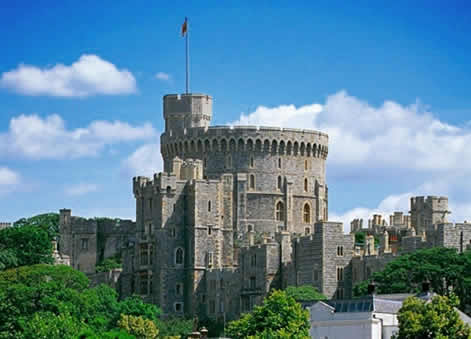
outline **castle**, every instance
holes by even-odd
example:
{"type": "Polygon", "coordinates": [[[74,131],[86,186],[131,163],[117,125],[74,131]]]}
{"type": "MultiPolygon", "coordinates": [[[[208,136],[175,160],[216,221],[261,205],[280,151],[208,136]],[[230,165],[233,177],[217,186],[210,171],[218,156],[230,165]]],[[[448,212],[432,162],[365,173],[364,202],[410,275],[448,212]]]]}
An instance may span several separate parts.
{"type": "Polygon", "coordinates": [[[96,264],[106,258],[118,255],[123,259],[122,271],[112,279],[121,296],[139,294],[148,302],[158,304],[165,314],[231,319],[259,304],[272,288],[284,288],[288,286],[312,285],[329,298],[347,298],[352,296],[352,286],[382,268],[398,254],[432,246],[456,247],[461,252],[471,243],[471,224],[447,224],[448,199],[443,197],[413,197],[409,216],[396,211],[390,218],[390,226],[376,214],[365,229],[361,219],[352,221],[350,234],[344,234],[342,223],[328,221],[328,190],[326,182],[326,161],[328,153],[328,135],[317,131],[283,128],[244,126],[210,126],[212,115],[212,96],[202,94],[164,95],[163,106],[165,130],[161,137],[161,151],[164,162],[164,171],[151,177],[137,177],[133,179],[133,191],[136,201],[136,222],[126,221],[101,222],[73,217],[70,210],[61,210],[60,225],[60,255],[69,258],[71,265],[93,276],[96,264]],[[355,243],[355,234],[361,232],[365,235],[364,243],[355,243]]]}

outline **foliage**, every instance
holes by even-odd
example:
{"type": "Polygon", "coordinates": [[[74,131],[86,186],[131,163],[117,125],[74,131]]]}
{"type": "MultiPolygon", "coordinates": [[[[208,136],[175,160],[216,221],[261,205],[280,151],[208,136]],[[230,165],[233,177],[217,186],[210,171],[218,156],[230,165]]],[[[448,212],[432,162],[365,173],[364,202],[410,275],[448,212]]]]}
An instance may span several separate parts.
{"type": "Polygon", "coordinates": [[[354,294],[358,296],[367,294],[367,287],[370,281],[374,280],[377,286],[378,293],[415,293],[420,292],[422,282],[427,279],[430,281],[432,290],[441,295],[449,295],[451,288],[461,301],[462,305],[471,304],[471,251],[467,251],[459,255],[455,249],[437,247],[429,249],[420,250],[410,254],[403,255],[391,262],[387,264],[383,270],[373,274],[370,280],[357,284],[354,288],[354,294]]]}
{"type": "Polygon", "coordinates": [[[149,339],[153,339],[158,337],[159,331],[154,322],[150,320],[130,315],[126,315],[122,314],[120,319],[118,323],[119,328],[123,329],[130,334],[134,335],[138,338],[149,339]]]}
{"type": "Polygon", "coordinates": [[[64,313],[57,315],[50,312],[36,312],[29,321],[25,322],[25,326],[23,334],[24,338],[53,339],[69,339],[76,338],[77,335],[85,326],[72,317],[68,314],[64,313]]]}
{"type": "Polygon", "coordinates": [[[193,326],[193,319],[187,319],[175,317],[171,317],[166,319],[157,321],[157,325],[159,329],[160,336],[165,338],[166,337],[170,337],[174,336],[184,338],[186,338],[188,334],[192,332],[193,326]]]}
{"type": "Polygon", "coordinates": [[[355,233],[355,244],[359,245],[363,245],[365,244],[366,232],[365,232],[360,231],[355,233]]]}
{"type": "Polygon", "coordinates": [[[61,326],[71,323],[70,327],[77,328],[76,335],[80,330],[89,333],[83,337],[102,337],[116,326],[121,314],[130,314],[134,316],[152,320],[156,319],[161,311],[154,305],[145,304],[138,296],[119,301],[116,291],[105,285],[100,285],[93,288],[88,288],[89,280],[84,274],[68,266],[60,265],[55,266],[40,264],[41,265],[25,266],[0,272],[0,338],[12,338],[23,337],[23,333],[27,333],[50,329],[62,333],[61,326]]]}
{"type": "Polygon", "coordinates": [[[160,309],[156,306],[152,304],[148,304],[143,302],[139,296],[133,296],[123,300],[119,304],[119,313],[122,314],[137,316],[140,316],[148,320],[157,321],[157,320],[161,313],[160,309]]]}
{"type": "Polygon", "coordinates": [[[226,332],[231,338],[309,338],[309,330],[310,326],[309,322],[308,311],[302,309],[301,305],[283,291],[274,290],[269,297],[264,300],[263,305],[255,307],[251,313],[244,314],[240,319],[229,323],[226,332]]]}
{"type": "Polygon", "coordinates": [[[212,318],[206,317],[208,318],[204,318],[200,319],[199,324],[198,323],[199,328],[205,327],[208,331],[208,337],[220,337],[224,336],[225,327],[224,318],[222,317],[218,319],[212,318]]]}
{"type": "Polygon", "coordinates": [[[414,297],[410,297],[405,300],[398,314],[399,326],[399,331],[395,337],[397,339],[433,338],[446,339],[444,338],[465,339],[471,338],[471,330],[460,318],[458,312],[453,308],[459,304],[458,298],[451,296],[438,296],[433,297],[431,302],[426,302],[420,299],[414,297]]]}
{"type": "Polygon", "coordinates": [[[50,240],[54,239],[59,233],[59,214],[55,213],[48,213],[44,214],[37,215],[29,218],[22,218],[14,222],[13,226],[16,227],[33,226],[38,227],[42,229],[47,232],[50,240]]]}
{"type": "Polygon", "coordinates": [[[117,268],[121,268],[122,266],[121,262],[116,258],[108,258],[96,265],[96,272],[107,272],[117,268]]]}
{"type": "Polygon", "coordinates": [[[286,294],[290,297],[294,298],[295,300],[299,302],[304,301],[312,301],[327,300],[327,297],[321,293],[314,287],[310,285],[304,285],[299,287],[295,286],[288,286],[285,290],[286,294]]]}
{"type": "Polygon", "coordinates": [[[0,269],[6,269],[19,266],[39,264],[40,263],[53,263],[52,250],[52,246],[47,232],[41,228],[34,226],[25,226],[23,227],[10,227],[0,230],[0,269]]]}

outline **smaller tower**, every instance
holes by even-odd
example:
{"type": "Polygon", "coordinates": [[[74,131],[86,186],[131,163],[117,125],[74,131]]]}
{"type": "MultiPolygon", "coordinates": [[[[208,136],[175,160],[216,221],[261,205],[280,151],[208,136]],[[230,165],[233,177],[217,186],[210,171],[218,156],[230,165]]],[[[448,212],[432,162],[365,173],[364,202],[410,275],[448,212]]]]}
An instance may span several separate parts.
{"type": "Polygon", "coordinates": [[[171,136],[175,133],[183,133],[185,129],[196,127],[208,127],[212,117],[212,97],[205,94],[170,94],[163,97],[163,107],[165,122],[165,133],[171,136]]]}

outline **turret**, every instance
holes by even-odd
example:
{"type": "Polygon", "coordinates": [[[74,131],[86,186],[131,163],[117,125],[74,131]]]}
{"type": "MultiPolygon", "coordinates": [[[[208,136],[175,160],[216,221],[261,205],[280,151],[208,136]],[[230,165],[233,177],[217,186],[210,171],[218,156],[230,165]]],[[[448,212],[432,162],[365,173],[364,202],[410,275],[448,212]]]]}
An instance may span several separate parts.
{"type": "Polygon", "coordinates": [[[183,133],[184,130],[195,127],[209,127],[212,116],[212,97],[204,94],[171,94],[164,96],[163,109],[165,121],[165,131],[170,137],[174,133],[183,133]]]}

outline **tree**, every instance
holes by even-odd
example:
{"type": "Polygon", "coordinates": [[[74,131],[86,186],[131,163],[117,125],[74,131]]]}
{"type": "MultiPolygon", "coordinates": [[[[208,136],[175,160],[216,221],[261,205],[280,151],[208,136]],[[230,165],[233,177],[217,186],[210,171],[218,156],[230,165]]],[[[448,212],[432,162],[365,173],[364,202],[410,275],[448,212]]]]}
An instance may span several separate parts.
{"type": "Polygon", "coordinates": [[[403,255],[386,265],[382,271],[374,273],[370,279],[354,286],[354,294],[357,296],[366,295],[368,283],[374,280],[377,286],[378,293],[416,293],[420,292],[423,280],[429,280],[433,291],[441,295],[448,295],[451,289],[460,298],[462,307],[467,304],[471,304],[471,250],[460,254],[454,249],[436,247],[417,251],[413,253],[403,255]]]}
{"type": "Polygon", "coordinates": [[[431,338],[446,339],[444,338],[463,339],[471,339],[471,333],[470,327],[464,324],[455,308],[459,303],[458,298],[453,296],[449,298],[445,296],[433,296],[431,303],[414,297],[410,297],[405,300],[398,314],[399,326],[399,331],[394,338],[399,339],[431,338]]]}
{"type": "Polygon", "coordinates": [[[13,267],[38,264],[41,263],[51,263],[53,262],[51,241],[46,231],[40,228],[33,226],[26,226],[22,227],[10,227],[0,230],[0,268],[6,269],[13,267]]]}
{"type": "Polygon", "coordinates": [[[14,222],[13,226],[15,227],[34,226],[42,229],[47,232],[50,240],[53,240],[59,233],[59,214],[55,213],[46,213],[27,218],[22,218],[14,222]]]}
{"type": "Polygon", "coordinates": [[[100,263],[96,265],[96,272],[107,272],[117,268],[121,268],[123,266],[122,265],[119,259],[115,258],[107,258],[100,263]]]}
{"type": "Polygon", "coordinates": [[[309,338],[309,331],[310,325],[308,311],[302,309],[301,305],[296,302],[294,298],[288,296],[284,291],[274,290],[264,301],[262,306],[256,306],[252,312],[245,314],[238,320],[229,323],[226,333],[233,338],[309,338]]]}
{"type": "Polygon", "coordinates": [[[145,318],[122,314],[120,319],[118,322],[118,327],[135,336],[139,339],[154,339],[158,337],[159,331],[154,322],[145,318]]]}
{"type": "Polygon", "coordinates": [[[64,265],[41,265],[25,266],[0,272],[0,338],[21,338],[27,331],[31,332],[49,329],[62,333],[60,329],[63,324],[83,324],[79,329],[86,332],[85,338],[102,337],[116,326],[121,314],[131,315],[145,319],[155,321],[160,314],[160,310],[155,305],[145,304],[138,296],[119,301],[116,291],[104,284],[89,289],[89,280],[83,273],[64,265]]]}
{"type": "Polygon", "coordinates": [[[188,334],[192,332],[193,326],[193,319],[186,319],[175,317],[164,319],[160,319],[156,322],[159,329],[159,335],[164,338],[175,336],[176,337],[186,338],[188,334]]]}
{"type": "Polygon", "coordinates": [[[319,292],[316,288],[310,285],[304,285],[302,286],[288,286],[285,290],[286,294],[290,297],[294,298],[295,300],[299,302],[306,301],[312,301],[327,300],[327,297],[319,292]]]}
{"type": "Polygon", "coordinates": [[[25,322],[23,337],[26,338],[49,339],[70,339],[75,338],[80,331],[86,327],[85,325],[79,322],[68,314],[56,314],[49,312],[36,312],[29,321],[25,322]]]}

